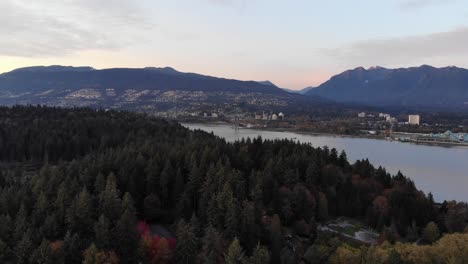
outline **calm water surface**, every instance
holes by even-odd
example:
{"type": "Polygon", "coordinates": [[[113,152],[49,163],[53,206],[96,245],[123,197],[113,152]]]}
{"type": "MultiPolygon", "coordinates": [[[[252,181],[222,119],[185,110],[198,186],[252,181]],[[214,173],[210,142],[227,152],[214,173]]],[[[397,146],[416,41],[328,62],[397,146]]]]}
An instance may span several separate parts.
{"type": "Polygon", "coordinates": [[[350,161],[368,158],[375,167],[381,165],[394,175],[399,170],[405,175],[414,180],[417,187],[427,193],[432,191],[436,201],[451,200],[468,201],[468,147],[444,147],[412,144],[370,139],[341,137],[308,135],[289,132],[277,132],[249,129],[241,129],[237,132],[228,125],[196,124],[183,124],[191,129],[200,129],[224,138],[229,141],[234,141],[243,138],[260,136],[265,139],[295,139],[304,143],[310,143],[316,147],[326,146],[337,149],[338,151],[345,150],[350,161]]]}

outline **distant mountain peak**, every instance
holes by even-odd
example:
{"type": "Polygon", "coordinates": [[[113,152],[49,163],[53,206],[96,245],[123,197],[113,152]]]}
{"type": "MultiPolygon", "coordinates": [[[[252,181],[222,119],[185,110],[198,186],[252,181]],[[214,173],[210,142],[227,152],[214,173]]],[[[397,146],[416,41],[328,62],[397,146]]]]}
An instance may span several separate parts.
{"type": "Polygon", "coordinates": [[[377,70],[386,69],[386,68],[381,66],[375,65],[377,66],[372,66],[367,69],[369,70],[377,70]]]}
{"type": "Polygon", "coordinates": [[[147,67],[143,69],[148,70],[152,70],[161,72],[170,73],[181,73],[175,69],[171,67],[167,67],[169,66],[165,67],[147,67]]]}
{"type": "Polygon", "coordinates": [[[427,69],[438,69],[435,67],[430,65],[424,64],[422,65],[418,68],[427,69]]]}
{"type": "Polygon", "coordinates": [[[465,69],[452,65],[450,65],[445,67],[442,69],[455,70],[465,70],[465,69]]]}
{"type": "Polygon", "coordinates": [[[360,66],[355,68],[351,71],[366,71],[366,69],[364,67],[360,66]]]}
{"type": "Polygon", "coordinates": [[[268,80],[264,81],[258,81],[258,83],[265,85],[277,87],[275,84],[268,80]]]}

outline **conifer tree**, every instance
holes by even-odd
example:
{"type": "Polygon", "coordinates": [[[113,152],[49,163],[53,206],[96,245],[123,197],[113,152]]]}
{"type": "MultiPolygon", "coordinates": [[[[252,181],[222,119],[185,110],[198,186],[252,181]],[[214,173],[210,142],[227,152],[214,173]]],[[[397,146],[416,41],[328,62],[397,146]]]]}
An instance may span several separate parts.
{"type": "Polygon", "coordinates": [[[143,209],[144,215],[146,219],[152,220],[156,219],[159,215],[159,214],[161,207],[161,202],[159,198],[155,193],[150,193],[144,200],[143,205],[143,209]]]}
{"type": "Polygon", "coordinates": [[[222,203],[220,194],[216,194],[211,197],[209,201],[207,211],[207,215],[208,219],[207,220],[209,224],[215,227],[222,228],[223,226],[223,211],[221,207],[222,203]]]}
{"type": "Polygon", "coordinates": [[[196,237],[201,237],[202,227],[200,221],[196,215],[197,214],[193,213],[190,219],[190,225],[196,237]]]}
{"type": "Polygon", "coordinates": [[[318,210],[318,214],[319,220],[324,221],[328,219],[328,202],[327,198],[324,193],[319,193],[318,210]]]}
{"type": "Polygon", "coordinates": [[[94,192],[96,193],[100,193],[104,191],[106,187],[106,176],[101,172],[99,172],[96,178],[94,185],[94,192]]]}
{"type": "Polygon", "coordinates": [[[16,242],[22,239],[26,231],[29,224],[28,221],[28,215],[24,204],[22,204],[16,216],[14,221],[13,240],[16,242]]]}
{"type": "Polygon", "coordinates": [[[190,224],[186,224],[182,218],[177,225],[176,234],[177,242],[175,250],[175,259],[176,263],[184,264],[195,263],[195,258],[197,254],[198,248],[198,243],[196,235],[193,228],[190,224]]]}
{"type": "Polygon", "coordinates": [[[230,197],[232,198],[228,200],[226,204],[226,208],[225,221],[224,219],[225,226],[224,233],[228,239],[231,239],[238,235],[239,231],[240,217],[240,211],[237,200],[233,197],[230,197]]]}
{"type": "Polygon", "coordinates": [[[272,255],[272,260],[273,258],[274,263],[279,263],[280,258],[280,254],[282,247],[282,227],[281,222],[279,217],[276,213],[272,218],[271,222],[270,231],[270,239],[272,255]]]}
{"type": "Polygon", "coordinates": [[[119,197],[119,192],[117,188],[117,184],[115,175],[112,172],[107,178],[106,186],[104,191],[100,193],[99,202],[99,211],[112,222],[115,222],[119,218],[121,214],[122,207],[121,201],[119,197]]]}
{"type": "Polygon", "coordinates": [[[96,245],[99,249],[103,249],[106,250],[110,249],[113,241],[111,230],[110,221],[103,215],[102,214],[99,218],[98,222],[94,224],[95,241],[96,245]]]}
{"type": "Polygon", "coordinates": [[[252,255],[249,259],[248,262],[248,264],[259,264],[270,263],[270,255],[267,248],[264,247],[259,244],[258,243],[252,255]]]}
{"type": "Polygon", "coordinates": [[[21,239],[16,245],[14,252],[16,259],[16,263],[20,264],[27,263],[28,263],[29,259],[34,248],[30,230],[29,230],[27,231],[26,231],[21,239]]]}
{"type": "Polygon", "coordinates": [[[126,192],[123,197],[122,202],[122,213],[123,213],[127,210],[128,210],[130,214],[136,216],[137,212],[135,208],[135,203],[130,193],[128,192],[126,192]]]}
{"type": "Polygon", "coordinates": [[[154,158],[150,160],[149,159],[147,167],[145,168],[146,178],[146,193],[148,194],[152,192],[156,192],[159,191],[159,187],[160,177],[161,170],[157,160],[154,158]]]}
{"type": "Polygon", "coordinates": [[[161,173],[160,179],[160,183],[159,183],[161,190],[161,197],[162,201],[167,202],[169,201],[171,186],[171,178],[172,180],[174,174],[174,170],[169,159],[167,159],[164,168],[161,173]]]}
{"type": "Polygon", "coordinates": [[[53,257],[50,245],[50,242],[44,239],[43,239],[41,243],[38,248],[35,249],[32,254],[29,261],[31,263],[54,263],[53,261],[53,257]]]}
{"type": "Polygon", "coordinates": [[[174,204],[175,203],[179,200],[181,196],[184,191],[184,187],[185,183],[184,176],[182,173],[180,168],[178,168],[176,174],[173,190],[172,192],[173,196],[172,200],[174,204]]]}
{"type": "Polygon", "coordinates": [[[251,253],[254,248],[257,241],[257,233],[255,219],[255,209],[253,203],[246,200],[243,203],[240,218],[240,236],[239,236],[241,244],[245,246],[247,253],[251,253]]]}
{"type": "Polygon", "coordinates": [[[134,213],[131,208],[127,208],[122,215],[116,224],[116,228],[115,233],[117,250],[121,258],[124,263],[132,263],[136,261],[134,257],[136,254],[138,246],[139,236],[136,229],[136,219],[134,213]]]}
{"type": "Polygon", "coordinates": [[[56,213],[52,213],[46,217],[41,227],[40,226],[40,231],[46,239],[55,239],[59,237],[60,229],[60,228],[57,222],[57,218],[55,214],[56,213]]]}
{"type": "Polygon", "coordinates": [[[66,219],[66,214],[68,206],[71,204],[71,200],[66,187],[65,182],[62,182],[59,187],[57,191],[57,195],[54,204],[55,211],[58,228],[59,231],[63,231],[65,227],[66,219]]]}
{"type": "Polygon", "coordinates": [[[75,199],[70,207],[67,212],[67,220],[68,226],[71,230],[80,234],[87,235],[92,233],[93,226],[93,222],[94,210],[92,202],[92,197],[88,192],[85,187],[75,199]]]}
{"type": "Polygon", "coordinates": [[[225,255],[225,263],[228,264],[244,264],[245,258],[243,249],[242,249],[238,239],[234,237],[234,239],[229,246],[225,255]]]}
{"type": "Polygon", "coordinates": [[[216,264],[222,262],[224,258],[223,255],[223,242],[222,237],[216,229],[212,226],[208,226],[205,230],[205,234],[203,238],[203,247],[201,257],[201,262],[208,264],[216,264]]]}
{"type": "Polygon", "coordinates": [[[81,263],[82,257],[82,252],[84,248],[83,243],[79,235],[75,233],[76,234],[72,234],[68,231],[64,238],[63,244],[63,248],[64,258],[65,259],[64,263],[68,263],[75,264],[81,263]]]}

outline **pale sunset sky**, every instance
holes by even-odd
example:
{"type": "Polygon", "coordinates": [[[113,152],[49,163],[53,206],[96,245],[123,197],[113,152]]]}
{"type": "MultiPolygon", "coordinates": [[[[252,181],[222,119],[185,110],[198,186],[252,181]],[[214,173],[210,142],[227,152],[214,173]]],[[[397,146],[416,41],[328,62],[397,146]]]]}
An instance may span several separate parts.
{"type": "Polygon", "coordinates": [[[97,68],[126,67],[169,66],[181,71],[245,80],[269,80],[281,87],[299,89],[324,82],[333,75],[348,69],[360,66],[368,67],[378,65],[390,68],[416,66],[427,64],[438,66],[454,65],[468,68],[468,0],[238,0],[33,0],[0,0],[0,72],[6,72],[16,68],[37,65],[57,65],[90,66],[97,68]]]}

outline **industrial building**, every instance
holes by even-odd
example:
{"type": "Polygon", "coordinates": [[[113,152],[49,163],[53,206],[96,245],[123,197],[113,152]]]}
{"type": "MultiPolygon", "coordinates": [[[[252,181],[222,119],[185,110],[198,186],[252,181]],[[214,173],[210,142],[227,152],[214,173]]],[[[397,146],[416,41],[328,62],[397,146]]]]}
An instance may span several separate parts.
{"type": "Polygon", "coordinates": [[[438,143],[457,143],[468,144],[468,134],[464,133],[453,133],[453,132],[449,130],[444,133],[436,134],[432,134],[424,136],[418,137],[417,140],[419,142],[426,142],[431,143],[429,142],[438,143]]]}

